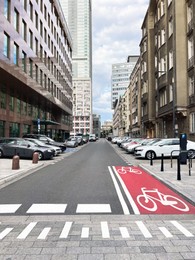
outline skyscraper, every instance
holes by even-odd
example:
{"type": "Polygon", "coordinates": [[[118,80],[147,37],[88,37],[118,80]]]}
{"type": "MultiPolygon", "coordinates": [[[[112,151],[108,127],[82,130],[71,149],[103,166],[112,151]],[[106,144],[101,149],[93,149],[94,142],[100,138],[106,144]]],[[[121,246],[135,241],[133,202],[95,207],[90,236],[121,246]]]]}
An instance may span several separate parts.
{"type": "Polygon", "coordinates": [[[73,74],[73,130],[74,134],[81,133],[86,134],[92,132],[92,36],[91,29],[92,31],[91,20],[91,0],[60,0],[61,5],[70,31],[73,42],[73,52],[72,56],[73,74]]]}
{"type": "Polygon", "coordinates": [[[111,81],[112,86],[111,93],[112,104],[112,108],[114,108],[115,101],[121,96],[124,94],[129,84],[129,78],[132,72],[139,57],[140,56],[129,56],[126,63],[121,63],[113,64],[112,67],[112,83],[111,81]]]}

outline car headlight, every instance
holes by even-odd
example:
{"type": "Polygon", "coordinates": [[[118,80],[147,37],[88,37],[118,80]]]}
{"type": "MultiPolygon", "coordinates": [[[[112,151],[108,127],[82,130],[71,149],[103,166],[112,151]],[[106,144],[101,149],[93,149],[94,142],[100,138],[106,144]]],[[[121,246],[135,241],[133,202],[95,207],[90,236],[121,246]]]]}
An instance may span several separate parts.
{"type": "Polygon", "coordinates": [[[50,149],[48,149],[47,152],[52,152],[52,150],[50,149]]]}

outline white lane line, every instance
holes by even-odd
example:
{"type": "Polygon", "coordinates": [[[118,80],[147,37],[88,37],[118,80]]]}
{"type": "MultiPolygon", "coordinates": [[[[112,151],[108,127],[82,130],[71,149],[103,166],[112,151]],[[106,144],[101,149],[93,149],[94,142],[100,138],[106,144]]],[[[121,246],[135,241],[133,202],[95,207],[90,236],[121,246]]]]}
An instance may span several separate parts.
{"type": "Polygon", "coordinates": [[[170,238],[174,236],[169,232],[170,231],[166,229],[168,228],[163,227],[159,227],[160,231],[166,236],[164,237],[170,238]]]}
{"type": "Polygon", "coordinates": [[[115,167],[113,166],[114,171],[119,181],[120,182],[123,189],[129,201],[129,202],[131,205],[134,212],[134,214],[138,215],[139,213],[140,215],[140,212],[131,195],[127,188],[122,179],[118,173],[115,167]]]}
{"type": "Polygon", "coordinates": [[[67,205],[68,204],[33,204],[28,210],[26,213],[31,213],[29,214],[36,213],[64,213],[66,209],[67,205]]]}
{"type": "Polygon", "coordinates": [[[0,204],[0,214],[15,213],[22,204],[0,204]]]}
{"type": "Polygon", "coordinates": [[[146,238],[150,238],[153,236],[151,234],[142,221],[136,221],[136,223],[140,230],[144,236],[146,238]]]}
{"type": "Polygon", "coordinates": [[[89,228],[87,227],[83,227],[82,229],[81,238],[88,238],[89,236],[89,228]]]}
{"type": "Polygon", "coordinates": [[[115,187],[117,194],[123,210],[125,216],[126,215],[130,215],[130,213],[126,203],[124,199],[119,186],[114,175],[110,166],[108,166],[109,171],[115,187]]]}
{"type": "Polygon", "coordinates": [[[36,222],[31,222],[19,235],[17,238],[20,239],[25,239],[36,225],[38,223],[36,222]]]}
{"type": "Polygon", "coordinates": [[[101,224],[102,237],[105,238],[110,238],[109,228],[108,227],[108,223],[106,221],[102,221],[101,224]]]}
{"type": "Polygon", "coordinates": [[[13,229],[14,228],[7,228],[1,232],[0,235],[0,240],[1,240],[10,233],[13,229]]]}
{"type": "Polygon", "coordinates": [[[69,234],[72,224],[72,222],[66,222],[62,231],[60,235],[60,238],[67,238],[69,234]]]}
{"type": "Polygon", "coordinates": [[[51,227],[47,227],[45,228],[44,228],[40,234],[37,239],[43,240],[46,239],[47,236],[51,229],[51,227]]]}
{"type": "Polygon", "coordinates": [[[130,236],[127,228],[125,227],[119,227],[122,237],[123,238],[129,238],[130,236]]]}
{"type": "Polygon", "coordinates": [[[76,213],[111,213],[111,208],[109,204],[78,204],[77,206],[76,213]]]}
{"type": "Polygon", "coordinates": [[[176,221],[170,221],[175,227],[187,237],[193,237],[195,236],[184,227],[176,221]]]}

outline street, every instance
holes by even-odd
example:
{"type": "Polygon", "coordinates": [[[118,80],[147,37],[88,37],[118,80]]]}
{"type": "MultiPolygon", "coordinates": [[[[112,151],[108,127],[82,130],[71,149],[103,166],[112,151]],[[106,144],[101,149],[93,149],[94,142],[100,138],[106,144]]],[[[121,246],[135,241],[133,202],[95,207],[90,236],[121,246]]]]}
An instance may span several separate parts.
{"type": "Polygon", "coordinates": [[[137,166],[134,157],[129,163],[121,157],[118,149],[113,149],[112,144],[101,138],[98,142],[90,143],[80,149],[73,152],[67,157],[52,163],[17,181],[1,189],[0,194],[0,259],[51,259],[139,259],[146,256],[152,259],[194,259],[195,213],[195,208],[192,204],[137,166]]]}

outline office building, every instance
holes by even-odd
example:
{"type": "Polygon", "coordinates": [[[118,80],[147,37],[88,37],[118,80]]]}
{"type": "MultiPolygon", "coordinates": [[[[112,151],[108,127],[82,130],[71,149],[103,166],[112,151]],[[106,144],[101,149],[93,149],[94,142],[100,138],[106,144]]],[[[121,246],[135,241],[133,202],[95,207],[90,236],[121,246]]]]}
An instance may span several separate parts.
{"type": "Polygon", "coordinates": [[[70,132],[72,128],[72,42],[70,34],[58,0],[35,0],[28,0],[15,1],[5,0],[0,2],[0,101],[0,136],[14,136],[18,137],[28,133],[42,133],[62,141],[70,132]]]}
{"type": "Polygon", "coordinates": [[[73,72],[73,134],[81,133],[86,134],[92,133],[92,54],[91,15],[91,0],[60,0],[61,5],[64,12],[71,35],[73,42],[73,52],[72,56],[73,72]]]}
{"type": "Polygon", "coordinates": [[[119,99],[119,97],[123,95],[129,84],[129,78],[139,57],[140,56],[129,56],[126,63],[117,63],[112,65],[111,87],[111,96],[112,108],[114,108],[115,102],[115,101],[119,99]]]}

